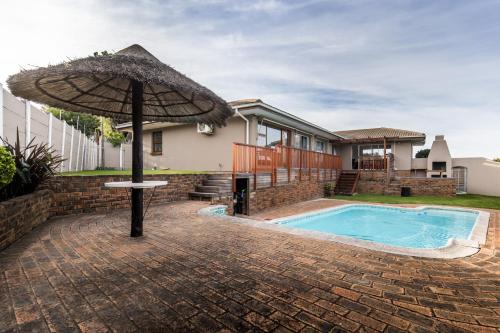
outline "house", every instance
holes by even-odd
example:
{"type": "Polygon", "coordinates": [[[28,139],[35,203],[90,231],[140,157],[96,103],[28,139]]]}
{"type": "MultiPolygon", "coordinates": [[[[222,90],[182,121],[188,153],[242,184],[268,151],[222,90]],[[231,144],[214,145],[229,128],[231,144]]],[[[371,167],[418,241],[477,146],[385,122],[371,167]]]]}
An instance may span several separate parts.
{"type": "MultiPolygon", "coordinates": [[[[332,142],[341,138],[333,132],[265,103],[259,99],[247,99],[229,102],[235,111],[235,115],[227,121],[227,127],[216,128],[202,124],[185,124],[150,122],[145,122],[143,126],[144,136],[144,168],[150,168],[184,170],[217,171],[232,171],[232,143],[240,143],[268,147],[272,147],[280,144],[329,154],[333,153],[332,142]]],[[[126,132],[132,133],[131,123],[118,124],[117,129],[126,132]]]]}
{"type": "MultiPolygon", "coordinates": [[[[244,99],[228,103],[236,110],[234,116],[227,120],[227,127],[215,128],[202,124],[186,124],[151,122],[144,122],[144,168],[209,171],[232,171],[233,163],[232,148],[234,143],[263,147],[286,146],[340,156],[342,161],[342,170],[370,173],[371,181],[376,171],[385,172],[388,176],[383,176],[386,189],[393,187],[391,191],[378,191],[382,193],[395,193],[403,180],[403,184],[420,188],[427,187],[422,193],[429,194],[439,191],[438,182],[428,182],[433,179],[450,179],[439,183],[456,186],[457,192],[464,192],[500,196],[500,163],[481,158],[453,158],[443,135],[436,136],[427,158],[414,158],[414,148],[423,146],[427,138],[424,133],[411,130],[384,127],[337,131],[326,129],[266,103],[259,99],[244,99]]],[[[132,132],[131,123],[118,124],[117,129],[128,133],[132,132]]],[[[130,161],[124,161],[125,168],[129,167],[130,161]]],[[[124,156],[131,155],[125,151],[124,156]]]]}

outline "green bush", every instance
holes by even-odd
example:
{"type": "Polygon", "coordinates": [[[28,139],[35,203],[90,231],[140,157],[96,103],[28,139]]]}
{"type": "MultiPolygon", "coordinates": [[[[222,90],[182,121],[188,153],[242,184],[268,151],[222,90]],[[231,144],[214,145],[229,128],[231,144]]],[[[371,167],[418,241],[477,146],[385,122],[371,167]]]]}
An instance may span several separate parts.
{"type": "Polygon", "coordinates": [[[326,197],[330,197],[334,195],[334,191],[335,187],[333,183],[325,183],[324,186],[324,196],[326,197]]]}
{"type": "Polygon", "coordinates": [[[419,150],[416,154],[415,157],[418,158],[427,158],[430,152],[430,149],[421,149],[423,150],[419,150]]]}
{"type": "Polygon", "coordinates": [[[13,178],[16,171],[15,161],[11,153],[4,147],[0,145],[0,188],[3,187],[11,182],[13,178]]]}

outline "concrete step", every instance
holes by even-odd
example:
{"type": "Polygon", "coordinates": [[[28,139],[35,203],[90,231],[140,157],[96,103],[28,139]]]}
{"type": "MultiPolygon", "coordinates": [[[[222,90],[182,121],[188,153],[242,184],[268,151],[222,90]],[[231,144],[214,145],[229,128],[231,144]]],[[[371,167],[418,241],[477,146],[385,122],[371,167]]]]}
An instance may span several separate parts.
{"type": "Polygon", "coordinates": [[[209,175],[208,178],[210,180],[227,180],[232,181],[232,177],[231,175],[227,175],[221,174],[222,175],[216,174],[214,175],[209,175]]]}
{"type": "Polygon", "coordinates": [[[213,193],[195,192],[189,192],[189,196],[191,197],[208,198],[218,197],[221,195],[218,193],[213,193]]]}
{"type": "Polygon", "coordinates": [[[203,185],[200,185],[196,186],[196,192],[209,193],[216,193],[220,192],[220,187],[216,186],[209,186],[203,185]]]}
{"type": "Polygon", "coordinates": [[[231,181],[225,180],[212,180],[208,179],[203,181],[203,185],[206,186],[218,186],[227,187],[231,187],[232,185],[231,181]]]}

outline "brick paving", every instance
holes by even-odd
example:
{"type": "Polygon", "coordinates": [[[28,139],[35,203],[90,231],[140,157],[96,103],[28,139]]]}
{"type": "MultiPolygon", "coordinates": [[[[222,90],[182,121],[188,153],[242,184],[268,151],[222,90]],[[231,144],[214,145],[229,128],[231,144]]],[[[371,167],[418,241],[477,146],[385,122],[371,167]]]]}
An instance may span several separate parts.
{"type": "Polygon", "coordinates": [[[368,332],[498,332],[500,325],[500,264],[496,249],[499,242],[499,212],[492,212],[487,246],[476,256],[455,260],[420,259],[377,252],[330,242],[310,239],[248,226],[213,217],[200,217],[195,212],[205,204],[198,202],[184,202],[152,207],[145,225],[145,238],[129,239],[128,211],[121,211],[103,215],[84,215],[52,219],[0,253],[0,332],[7,332],[232,332],[340,332],[345,331],[368,332]]]}

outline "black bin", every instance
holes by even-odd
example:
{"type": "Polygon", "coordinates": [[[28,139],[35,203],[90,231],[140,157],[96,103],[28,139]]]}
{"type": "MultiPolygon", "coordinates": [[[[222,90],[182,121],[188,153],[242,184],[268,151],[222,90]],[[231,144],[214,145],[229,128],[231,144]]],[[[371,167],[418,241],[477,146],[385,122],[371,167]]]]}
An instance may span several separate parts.
{"type": "Polygon", "coordinates": [[[410,197],[411,195],[411,188],[409,187],[401,187],[401,197],[410,197]]]}

